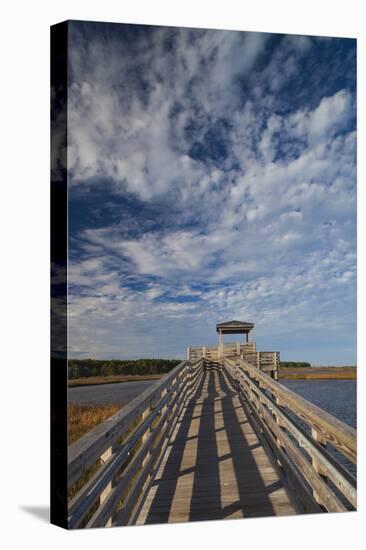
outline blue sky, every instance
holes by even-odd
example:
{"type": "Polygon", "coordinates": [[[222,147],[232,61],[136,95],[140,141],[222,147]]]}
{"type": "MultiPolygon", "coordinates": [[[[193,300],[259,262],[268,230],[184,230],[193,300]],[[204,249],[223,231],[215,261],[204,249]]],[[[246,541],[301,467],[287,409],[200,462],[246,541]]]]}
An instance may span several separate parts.
{"type": "Polygon", "coordinates": [[[68,141],[69,199],[69,341],[71,356],[100,358],[183,357],[187,346],[216,344],[215,323],[235,319],[255,322],[254,336],[260,350],[279,350],[283,359],[309,360],[314,364],[354,364],[356,360],[356,44],[355,40],[262,33],[70,22],[68,141]]]}

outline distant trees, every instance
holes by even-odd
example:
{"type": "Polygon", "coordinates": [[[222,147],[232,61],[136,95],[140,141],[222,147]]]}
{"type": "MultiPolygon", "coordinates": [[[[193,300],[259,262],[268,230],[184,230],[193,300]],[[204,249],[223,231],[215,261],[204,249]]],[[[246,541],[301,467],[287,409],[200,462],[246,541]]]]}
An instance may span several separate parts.
{"type": "Polygon", "coordinates": [[[108,360],[82,359],[70,359],[68,362],[68,375],[69,379],[81,378],[95,376],[130,375],[165,374],[181,362],[181,360],[167,359],[149,359],[127,360],[108,360]]]}
{"type": "Polygon", "coordinates": [[[286,361],[281,361],[280,364],[280,368],[304,368],[311,367],[311,364],[307,362],[286,361]]]}

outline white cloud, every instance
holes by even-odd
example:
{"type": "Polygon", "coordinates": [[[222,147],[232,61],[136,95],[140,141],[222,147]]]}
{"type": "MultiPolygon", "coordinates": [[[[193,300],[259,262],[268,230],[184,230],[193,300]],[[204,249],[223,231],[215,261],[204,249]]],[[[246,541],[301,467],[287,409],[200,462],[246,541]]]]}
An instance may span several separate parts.
{"type": "Polygon", "coordinates": [[[298,111],[288,118],[287,123],[287,130],[291,136],[297,137],[301,139],[306,139],[310,145],[316,145],[332,138],[335,132],[345,128],[352,113],[352,99],[350,93],[346,90],[341,90],[330,97],[324,97],[319,104],[313,111],[305,110],[298,111]]]}
{"type": "Polygon", "coordinates": [[[194,43],[186,32],[178,31],[168,56],[161,45],[168,31],[160,30],[151,43],[142,44],[131,57],[125,56],[117,44],[113,56],[104,44],[82,45],[71,54],[74,78],[70,91],[69,127],[70,135],[69,158],[72,185],[91,187],[102,178],[109,178],[114,194],[130,193],[146,204],[161,204],[171,216],[167,222],[129,235],[121,231],[122,222],[81,231],[78,235],[81,259],[70,262],[72,338],[74,349],[90,349],[101,354],[118,349],[119,335],[124,329],[125,355],[134,353],[141,329],[147,334],[146,353],[157,348],[160,332],[174,329],[181,336],[175,347],[205,336],[217,320],[236,317],[255,320],[263,334],[325,326],[337,333],[343,308],[352,324],[355,278],[355,132],[347,129],[354,110],[354,97],[345,89],[321,98],[314,108],[304,104],[285,114],[274,109],[276,95],[300,69],[302,56],[311,50],[313,41],[306,37],[287,37],[260,72],[255,62],[264,51],[269,37],[255,33],[201,32],[194,43]],[[189,157],[193,142],[208,147],[213,145],[204,141],[208,131],[220,132],[223,123],[226,152],[219,164],[208,155],[202,161],[189,157]],[[239,95],[239,76],[250,83],[250,93],[239,95]],[[140,66],[140,81],[133,66],[140,66]]]}

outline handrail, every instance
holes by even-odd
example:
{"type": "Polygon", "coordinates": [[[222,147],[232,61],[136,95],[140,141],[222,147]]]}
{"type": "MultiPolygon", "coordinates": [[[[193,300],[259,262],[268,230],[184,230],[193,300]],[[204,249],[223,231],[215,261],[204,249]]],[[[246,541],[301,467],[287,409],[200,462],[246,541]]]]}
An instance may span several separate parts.
{"type": "Polygon", "coordinates": [[[289,409],[311,425],[316,431],[321,432],[322,436],[354,463],[356,463],[357,448],[356,435],[356,430],[329,413],[284,386],[267,375],[263,372],[256,369],[242,360],[236,361],[244,371],[263,385],[263,388],[267,389],[274,393],[289,409]]]}
{"type": "Polygon", "coordinates": [[[128,522],[135,508],[141,492],[145,493],[154,468],[164,449],[184,404],[195,389],[202,376],[202,359],[194,364],[184,361],[118,412],[74,443],[68,448],[69,487],[77,483],[82,485],[69,504],[69,527],[110,525],[118,513],[124,513],[124,522],[128,522]]]}
{"type": "Polygon", "coordinates": [[[166,388],[170,381],[174,380],[179,372],[187,368],[187,362],[183,361],[163,377],[156,383],[139,395],[122,409],[79,439],[68,448],[68,483],[69,487],[74,484],[77,479],[97,460],[116,438],[120,436],[142,413],[154,400],[166,388]]]}
{"type": "Polygon", "coordinates": [[[341,421],[282,385],[268,375],[239,356],[227,357],[216,363],[209,358],[202,358],[195,362],[184,361],[113,416],[95,428],[68,448],[69,488],[74,495],[69,503],[69,527],[95,527],[135,522],[156,474],[182,411],[202,380],[205,363],[208,369],[214,364],[223,369],[223,373],[238,390],[241,401],[274,463],[281,468],[298,510],[309,512],[326,511],[333,512],[356,508],[356,482],[353,476],[326,448],[328,443],[349,459],[356,463],[356,431],[341,421]]]}
{"type": "Polygon", "coordinates": [[[343,511],[347,509],[343,501],[324,479],[329,480],[353,507],[356,507],[356,481],[350,472],[335,460],[325,447],[328,442],[349,459],[356,463],[356,431],[335,417],[278,383],[265,373],[252,366],[242,359],[232,358],[224,360],[224,367],[229,376],[237,383],[254,413],[256,421],[268,440],[272,451],[290,477],[292,482],[302,494],[302,507],[308,511],[318,504],[328,511],[343,511]],[[301,421],[305,422],[309,430],[303,428],[301,421]]]}
{"type": "Polygon", "coordinates": [[[187,360],[196,360],[201,358],[206,359],[212,359],[216,360],[224,356],[237,355],[248,353],[256,352],[256,344],[254,341],[241,343],[240,342],[234,343],[225,343],[218,346],[192,346],[187,348],[187,360]]]}

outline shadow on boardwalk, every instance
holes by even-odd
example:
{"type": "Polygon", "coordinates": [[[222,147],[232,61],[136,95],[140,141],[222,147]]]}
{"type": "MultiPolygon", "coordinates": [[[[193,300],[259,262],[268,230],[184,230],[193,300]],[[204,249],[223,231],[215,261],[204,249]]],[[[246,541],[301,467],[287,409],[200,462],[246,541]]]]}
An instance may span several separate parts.
{"type": "Polygon", "coordinates": [[[195,394],[185,409],[142,510],[138,523],[163,523],[181,521],[195,521],[236,517],[249,517],[266,516],[295,513],[281,482],[251,426],[237,395],[224,374],[220,370],[210,369],[205,374],[195,394]]]}

